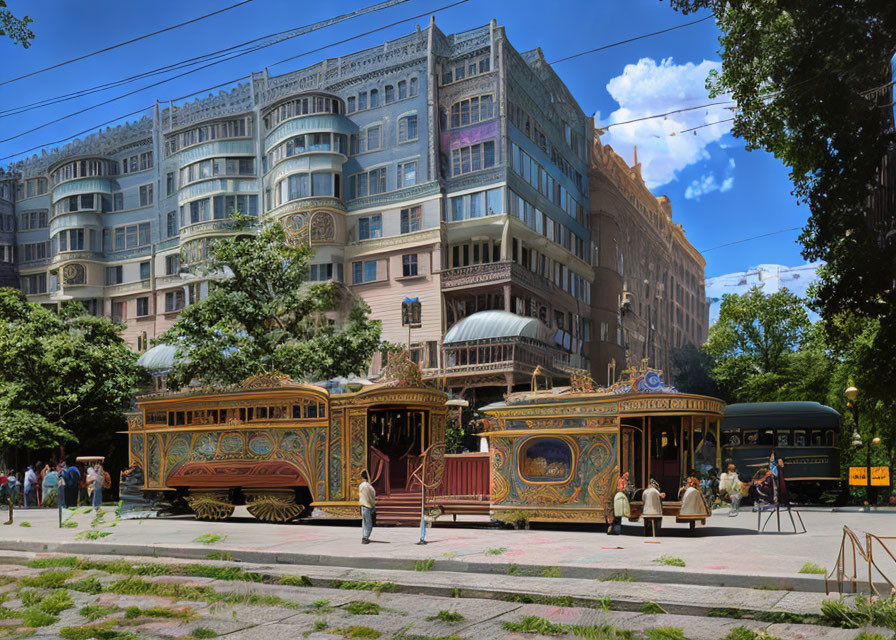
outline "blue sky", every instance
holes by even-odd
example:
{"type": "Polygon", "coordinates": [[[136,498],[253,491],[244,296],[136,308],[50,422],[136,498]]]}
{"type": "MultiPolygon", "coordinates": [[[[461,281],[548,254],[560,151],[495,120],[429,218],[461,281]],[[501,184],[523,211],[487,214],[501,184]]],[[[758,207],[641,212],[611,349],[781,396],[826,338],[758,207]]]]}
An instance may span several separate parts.
{"type": "MultiPolygon", "coordinates": [[[[611,129],[602,139],[630,161],[635,143],[645,175],[657,195],[668,195],[673,202],[673,216],[699,250],[806,223],[808,212],[793,199],[787,169],[769,153],[744,151],[743,142],[728,134],[726,123],[671,137],[667,133],[730,117],[721,106],[611,129]]],[[[712,20],[554,65],[587,115],[597,113],[602,124],[704,103],[706,72],[718,65],[718,31],[712,20]]],[[[303,3],[287,0],[253,0],[246,4],[203,21],[36,76],[0,87],[0,111],[119,78],[372,4],[374,0],[333,3],[303,3]]],[[[707,13],[683,16],[658,0],[559,0],[548,4],[531,0],[472,0],[436,14],[437,25],[447,34],[487,23],[493,17],[506,28],[510,41],[520,51],[540,46],[549,61],[613,42],[691,21],[707,13]]],[[[30,13],[37,38],[28,50],[0,41],[0,81],[232,5],[238,0],[177,2],[166,0],[140,5],[102,0],[42,3],[9,0],[9,8],[17,15],[30,13]]],[[[403,4],[284,42],[100,107],[0,145],[0,157],[61,138],[132,111],[259,70],[276,61],[449,4],[451,0],[411,0],[403,4]]],[[[708,278],[762,264],[803,265],[797,230],[706,252],[708,278]]],[[[2,139],[165,77],[161,76],[78,99],[0,119],[2,139]]],[[[428,18],[420,18],[273,68],[271,73],[281,73],[377,44],[427,24],[428,18]]]]}

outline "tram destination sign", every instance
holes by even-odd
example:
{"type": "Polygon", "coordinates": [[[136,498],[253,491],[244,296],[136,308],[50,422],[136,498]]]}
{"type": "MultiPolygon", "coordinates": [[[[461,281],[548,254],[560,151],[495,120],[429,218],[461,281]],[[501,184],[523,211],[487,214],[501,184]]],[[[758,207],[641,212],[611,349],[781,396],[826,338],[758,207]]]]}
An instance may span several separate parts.
{"type": "MultiPolygon", "coordinates": [[[[871,486],[890,486],[889,467],[883,466],[871,467],[871,486]]],[[[867,477],[868,471],[868,467],[849,467],[849,486],[868,486],[868,481],[867,477]]]]}

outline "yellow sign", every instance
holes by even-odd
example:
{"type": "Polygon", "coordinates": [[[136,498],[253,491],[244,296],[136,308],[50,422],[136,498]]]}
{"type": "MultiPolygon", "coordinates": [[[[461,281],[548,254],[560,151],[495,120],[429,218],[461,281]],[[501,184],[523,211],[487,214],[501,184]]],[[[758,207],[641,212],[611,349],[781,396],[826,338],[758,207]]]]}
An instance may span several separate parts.
{"type": "MultiPolygon", "coordinates": [[[[890,486],[889,466],[871,467],[871,486],[890,486]]],[[[849,486],[868,486],[867,474],[868,467],[849,467],[849,486]]]]}

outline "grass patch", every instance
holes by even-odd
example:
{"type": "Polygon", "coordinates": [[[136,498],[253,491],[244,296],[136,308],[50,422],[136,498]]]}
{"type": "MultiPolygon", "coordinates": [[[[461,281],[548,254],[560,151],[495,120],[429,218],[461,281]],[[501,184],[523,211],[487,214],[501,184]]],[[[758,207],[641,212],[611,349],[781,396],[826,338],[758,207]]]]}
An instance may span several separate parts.
{"type": "Polygon", "coordinates": [[[736,619],[740,619],[744,617],[744,613],[742,610],[733,608],[709,608],[706,613],[706,617],[715,617],[736,619]]]}
{"type": "Polygon", "coordinates": [[[395,584],[390,582],[370,581],[342,581],[336,580],[333,584],[334,588],[349,590],[360,590],[373,591],[378,593],[385,592],[394,592],[398,589],[395,584]]]}
{"type": "Polygon", "coordinates": [[[425,618],[428,621],[433,621],[437,620],[448,623],[454,623],[462,621],[465,619],[463,615],[458,612],[444,610],[440,610],[437,615],[425,618]]]}
{"type": "Polygon", "coordinates": [[[332,628],[326,631],[331,634],[340,635],[345,638],[364,638],[375,639],[381,637],[381,633],[374,629],[368,627],[358,626],[350,626],[348,627],[332,628]]]}
{"type": "Polygon", "coordinates": [[[372,602],[360,601],[354,601],[346,604],[342,607],[344,610],[353,615],[379,615],[381,609],[380,605],[372,602]]]}
{"type": "Polygon", "coordinates": [[[667,613],[662,607],[655,603],[651,602],[643,602],[640,608],[640,612],[647,614],[662,614],[667,613]]]}
{"type": "Polygon", "coordinates": [[[856,636],[854,640],[889,640],[883,636],[879,634],[873,633],[862,633],[856,636]]]}
{"type": "Polygon", "coordinates": [[[682,559],[672,556],[668,555],[664,555],[652,561],[665,566],[686,567],[685,563],[682,559]]]}
{"type": "Polygon", "coordinates": [[[558,578],[562,577],[562,570],[558,567],[544,567],[539,574],[540,577],[553,578],[558,578]]]}
{"type": "Polygon", "coordinates": [[[609,598],[603,598],[597,600],[593,602],[592,608],[599,609],[605,611],[610,611],[612,604],[612,600],[609,598]]]}
{"type": "Polygon", "coordinates": [[[683,630],[679,628],[669,627],[660,627],[656,628],[645,630],[645,638],[648,640],[687,640],[683,633],[683,630]]]}
{"type": "Polygon", "coordinates": [[[612,582],[633,582],[634,578],[624,571],[612,574],[605,578],[600,579],[600,581],[605,582],[609,581],[612,582]]]}
{"type": "Polygon", "coordinates": [[[758,619],[763,622],[785,624],[815,624],[820,622],[820,616],[807,615],[780,611],[768,611],[760,613],[758,619]]]}
{"type": "Polygon", "coordinates": [[[136,606],[130,606],[125,611],[125,617],[130,620],[147,617],[152,618],[178,619],[184,621],[188,621],[198,617],[192,609],[173,609],[161,607],[153,607],[142,609],[136,606]]]}
{"type": "Polygon", "coordinates": [[[503,601],[526,604],[539,604],[560,607],[574,607],[575,603],[572,597],[568,596],[551,596],[553,597],[525,594],[505,594],[497,598],[503,601]]]}
{"type": "Polygon", "coordinates": [[[143,580],[137,577],[129,577],[112,583],[108,591],[122,595],[150,595],[174,598],[181,600],[191,600],[198,601],[207,600],[223,594],[218,594],[212,589],[208,587],[190,586],[178,584],[154,583],[143,580]]]}
{"type": "Polygon", "coordinates": [[[182,567],[169,567],[174,575],[180,575],[209,578],[227,581],[263,582],[265,578],[263,574],[252,572],[247,572],[237,567],[223,567],[201,564],[192,564],[182,567]]]}
{"type": "Polygon", "coordinates": [[[887,599],[871,600],[859,593],[855,598],[855,604],[852,606],[843,601],[826,601],[821,604],[821,611],[824,619],[835,626],[846,628],[859,628],[867,625],[880,626],[896,631],[896,594],[887,599]]]}
{"type": "Polygon", "coordinates": [[[454,587],[456,588],[452,588],[451,595],[452,598],[461,598],[462,596],[462,591],[460,588],[454,587]]]}
{"type": "Polygon", "coordinates": [[[803,574],[825,574],[827,569],[811,562],[806,562],[800,569],[798,573],[803,574]]]}
{"type": "Polygon", "coordinates": [[[197,627],[191,631],[190,636],[194,638],[213,638],[218,637],[218,633],[211,629],[203,627],[197,627]]]}
{"type": "Polygon", "coordinates": [[[100,581],[95,577],[88,577],[65,585],[70,589],[94,595],[101,593],[103,591],[103,587],[100,581]]]}
{"type": "Polygon", "coordinates": [[[34,607],[43,600],[44,596],[36,591],[25,591],[18,594],[23,607],[27,608],[34,607]]]}
{"type": "Polygon", "coordinates": [[[59,632],[60,636],[66,640],[139,640],[138,636],[129,632],[120,631],[113,629],[114,621],[110,621],[97,625],[90,625],[63,627],[59,632]]]}
{"type": "Polygon", "coordinates": [[[215,534],[204,534],[192,540],[193,542],[205,545],[209,545],[224,541],[227,536],[223,536],[215,534]]]}
{"type": "Polygon", "coordinates": [[[562,635],[567,633],[567,628],[563,625],[553,623],[544,618],[536,616],[527,616],[516,622],[503,622],[502,626],[505,630],[516,633],[536,633],[544,635],[562,635]]]}
{"type": "Polygon", "coordinates": [[[64,557],[40,558],[29,561],[26,566],[30,568],[42,569],[42,568],[65,567],[75,567],[79,561],[77,557],[73,556],[68,556],[64,557]]]}
{"type": "Polygon", "coordinates": [[[425,560],[419,560],[415,562],[414,569],[416,571],[424,572],[433,570],[435,559],[427,559],[425,560]]]}
{"type": "Polygon", "coordinates": [[[72,520],[67,520],[59,525],[63,528],[76,528],[78,527],[78,523],[76,521],[72,520]]]}
{"type": "Polygon", "coordinates": [[[39,588],[56,589],[60,588],[64,585],[65,581],[72,577],[76,572],[72,570],[51,570],[44,572],[38,576],[23,577],[18,581],[22,586],[39,588]]]}
{"type": "Polygon", "coordinates": [[[35,628],[48,626],[57,622],[60,618],[35,608],[32,608],[25,611],[24,615],[22,617],[22,626],[30,628],[35,628]]]}
{"type": "Polygon", "coordinates": [[[312,587],[312,580],[307,576],[283,576],[277,580],[277,584],[287,586],[308,587],[312,587]]]}
{"type": "Polygon", "coordinates": [[[326,620],[317,620],[314,625],[314,629],[317,631],[323,631],[327,629],[328,625],[326,620]]]}
{"type": "Polygon", "coordinates": [[[220,593],[214,592],[204,599],[210,604],[218,603],[228,605],[265,606],[277,606],[287,608],[296,609],[301,608],[301,604],[291,601],[289,601],[274,595],[243,594],[235,593],[220,593]]]}
{"type": "Polygon", "coordinates": [[[25,527],[27,528],[32,526],[30,522],[25,521],[21,521],[19,526],[21,527],[25,527]]]}
{"type": "Polygon", "coordinates": [[[446,558],[451,559],[452,559],[457,556],[456,552],[447,552],[442,555],[446,558]]]}
{"type": "Polygon", "coordinates": [[[211,560],[230,561],[234,560],[233,556],[230,552],[216,551],[209,551],[206,555],[206,559],[211,560]]]}
{"type": "Polygon", "coordinates": [[[332,607],[329,606],[330,604],[329,600],[324,599],[320,599],[308,605],[308,609],[320,613],[327,613],[333,611],[332,607]]]}
{"type": "Polygon", "coordinates": [[[88,540],[93,541],[112,535],[112,532],[90,529],[92,530],[83,531],[77,534],[75,539],[79,541],[84,540],[88,540]]]}
{"type": "Polygon", "coordinates": [[[61,611],[75,606],[65,589],[59,589],[49,596],[42,599],[36,606],[37,609],[51,616],[57,616],[61,611]]]}
{"type": "Polygon", "coordinates": [[[79,610],[79,614],[83,616],[92,622],[99,619],[120,611],[120,608],[112,605],[89,605],[83,607],[79,610]]]}
{"type": "Polygon", "coordinates": [[[507,551],[507,547],[499,547],[497,548],[488,548],[484,553],[487,555],[501,555],[507,551]]]}

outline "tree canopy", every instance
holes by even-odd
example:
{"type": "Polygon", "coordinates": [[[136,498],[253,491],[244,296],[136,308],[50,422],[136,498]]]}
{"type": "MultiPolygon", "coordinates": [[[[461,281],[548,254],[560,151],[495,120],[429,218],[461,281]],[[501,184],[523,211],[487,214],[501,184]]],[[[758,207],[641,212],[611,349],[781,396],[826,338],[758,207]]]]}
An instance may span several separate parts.
{"type": "Polygon", "coordinates": [[[27,26],[34,21],[27,15],[22,18],[16,18],[7,7],[6,0],[0,0],[0,36],[7,36],[16,44],[20,44],[25,48],[30,47],[31,40],[36,36],[27,26]]]}
{"type": "Polygon", "coordinates": [[[40,449],[68,443],[104,451],[118,430],[124,426],[124,414],[140,379],[135,355],[118,334],[122,327],[107,318],[89,316],[80,304],[70,304],[58,315],[36,304],[28,303],[21,292],[3,287],[0,291],[0,448],[40,449]]]}
{"type": "Polygon", "coordinates": [[[211,384],[232,384],[260,372],[280,372],[297,379],[323,379],[365,372],[372,356],[380,346],[381,322],[368,319],[369,307],[337,282],[307,282],[311,250],[304,244],[293,242],[281,224],[271,223],[256,230],[249,225],[254,219],[237,214],[233,222],[238,234],[217,239],[210,248],[209,271],[218,275],[210,289],[208,297],[187,307],[173,326],[158,341],[178,346],[175,368],[168,377],[169,387],[184,385],[195,379],[211,384]]]}

